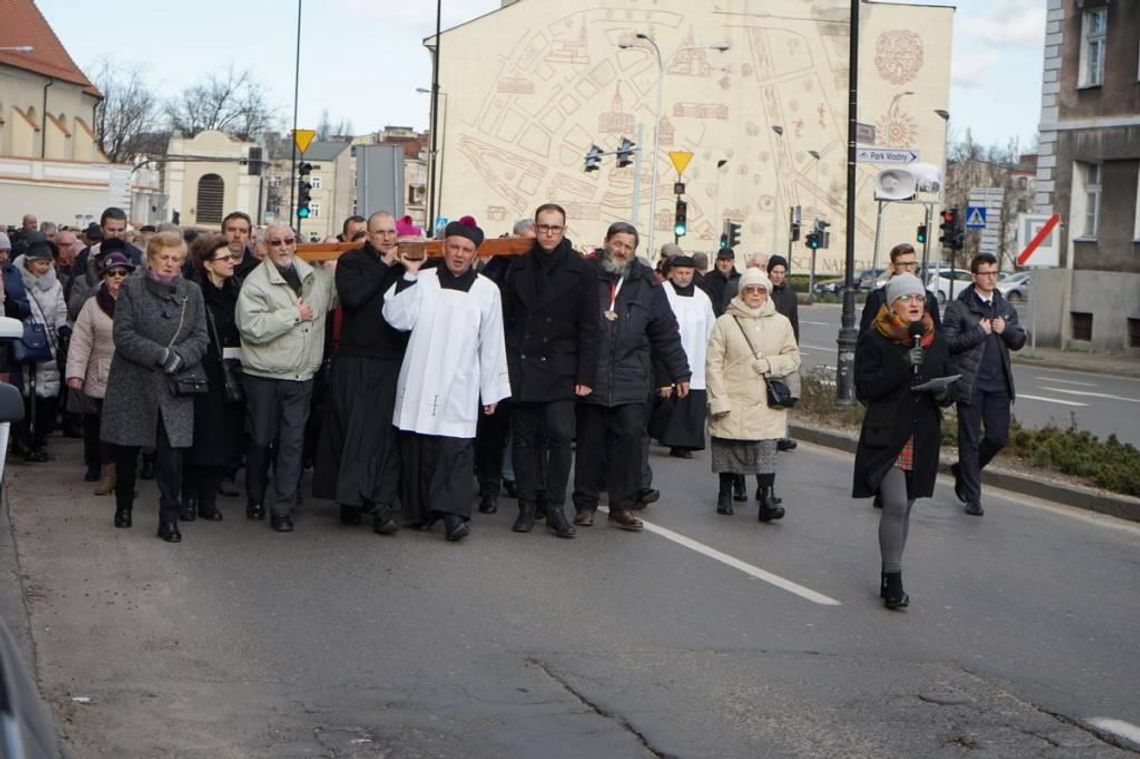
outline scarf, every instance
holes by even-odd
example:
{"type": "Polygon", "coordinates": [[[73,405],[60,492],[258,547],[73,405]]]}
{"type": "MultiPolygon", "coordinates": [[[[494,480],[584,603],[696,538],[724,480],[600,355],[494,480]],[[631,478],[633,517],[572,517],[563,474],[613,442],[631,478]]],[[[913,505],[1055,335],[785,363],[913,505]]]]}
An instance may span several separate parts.
{"type": "Polygon", "coordinates": [[[303,285],[299,274],[294,266],[284,267],[278,266],[274,264],[281,275],[289,286],[294,292],[297,297],[301,297],[303,290],[303,285]]]}
{"type": "Polygon", "coordinates": [[[147,276],[153,281],[162,285],[171,286],[175,284],[177,280],[181,277],[181,273],[176,273],[168,277],[161,276],[151,269],[147,267],[146,272],[147,276]]]}
{"type": "MultiPolygon", "coordinates": [[[[910,347],[912,343],[908,322],[884,305],[880,309],[874,320],[873,325],[877,332],[893,342],[905,347],[910,347]]],[[[922,319],[923,333],[919,344],[924,348],[929,348],[934,339],[934,325],[933,320],[929,313],[924,311],[922,319]]]]}
{"type": "Polygon", "coordinates": [[[110,318],[114,319],[114,311],[116,299],[111,296],[105,284],[101,284],[96,292],[96,302],[99,308],[110,318]]]}

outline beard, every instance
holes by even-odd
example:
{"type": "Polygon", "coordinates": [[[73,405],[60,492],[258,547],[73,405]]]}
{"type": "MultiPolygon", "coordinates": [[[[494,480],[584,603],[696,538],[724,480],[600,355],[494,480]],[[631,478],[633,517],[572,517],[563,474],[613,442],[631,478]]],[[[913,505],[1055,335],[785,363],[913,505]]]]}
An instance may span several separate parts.
{"type": "Polygon", "coordinates": [[[623,260],[616,258],[606,250],[601,261],[601,267],[605,272],[622,276],[628,272],[632,263],[632,258],[623,260]]]}

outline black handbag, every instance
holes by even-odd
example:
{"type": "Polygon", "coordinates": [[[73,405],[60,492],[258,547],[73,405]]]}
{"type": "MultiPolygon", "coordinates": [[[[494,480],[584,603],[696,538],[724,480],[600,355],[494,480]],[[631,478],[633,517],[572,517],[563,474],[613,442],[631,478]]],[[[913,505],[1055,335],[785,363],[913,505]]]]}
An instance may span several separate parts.
{"type": "MultiPolygon", "coordinates": [[[[762,375],[766,385],[766,395],[767,405],[771,408],[793,408],[798,400],[793,394],[785,379],[762,375]]],[[[734,320],[738,325],[754,357],[759,357],[747,334],[738,318],[734,316],[734,320]]]]}
{"type": "Polygon", "coordinates": [[[53,357],[46,326],[41,323],[34,321],[23,325],[23,336],[11,343],[11,359],[14,364],[21,365],[27,365],[51,361],[53,357]]]}
{"type": "MultiPolygon", "coordinates": [[[[208,381],[200,362],[194,365],[186,367],[168,376],[168,387],[173,397],[184,397],[208,393],[208,381]]],[[[167,348],[172,349],[184,322],[187,299],[184,295],[179,323],[167,348]]]]}
{"type": "Polygon", "coordinates": [[[206,317],[221,363],[224,387],[224,400],[228,403],[235,403],[244,401],[243,373],[241,361],[235,358],[224,358],[224,347],[214,321],[207,306],[206,317]]]}

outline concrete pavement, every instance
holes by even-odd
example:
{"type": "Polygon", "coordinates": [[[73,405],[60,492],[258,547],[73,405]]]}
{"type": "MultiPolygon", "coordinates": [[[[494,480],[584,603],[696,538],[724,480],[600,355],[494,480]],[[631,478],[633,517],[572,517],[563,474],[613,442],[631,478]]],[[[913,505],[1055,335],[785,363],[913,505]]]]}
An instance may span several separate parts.
{"type": "Polygon", "coordinates": [[[448,545],[439,534],[402,533],[392,540],[338,525],[333,505],[309,500],[297,516],[298,532],[282,536],[241,518],[240,499],[227,500],[225,523],[185,525],[185,543],[173,547],[154,538],[154,483],[144,483],[132,531],[110,527],[111,501],[86,494],[75,441],[52,440],[60,463],[11,469],[9,492],[43,683],[74,756],[757,756],[834,757],[994,756],[1111,757],[1129,755],[1098,736],[1088,721],[1110,718],[1140,725],[1134,634],[1140,615],[1140,528],[994,492],[983,520],[964,516],[943,481],[936,498],[916,506],[905,565],[912,606],[904,614],[884,611],[877,597],[877,511],[849,498],[850,456],[806,445],[782,458],[777,486],[790,512],[781,524],[759,525],[749,504],[729,519],[713,513],[714,480],[705,455],[682,462],[653,453],[662,499],[645,516],[694,545],[597,526],[572,541],[510,533],[512,500],[494,517],[477,516],[471,540],[448,545]],[[838,602],[818,603],[724,561],[724,556],[838,602]]]}

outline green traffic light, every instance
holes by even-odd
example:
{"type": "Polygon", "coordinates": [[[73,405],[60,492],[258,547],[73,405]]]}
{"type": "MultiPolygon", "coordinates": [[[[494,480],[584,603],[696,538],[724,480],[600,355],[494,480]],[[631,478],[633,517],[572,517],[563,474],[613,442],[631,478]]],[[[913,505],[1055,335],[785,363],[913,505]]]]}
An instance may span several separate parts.
{"type": "Polygon", "coordinates": [[[298,209],[297,214],[298,218],[304,219],[309,218],[310,214],[310,208],[303,207],[298,209]]]}
{"type": "Polygon", "coordinates": [[[687,228],[685,224],[676,224],[675,227],[675,236],[685,236],[686,234],[687,228]]]}

